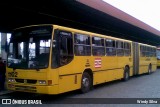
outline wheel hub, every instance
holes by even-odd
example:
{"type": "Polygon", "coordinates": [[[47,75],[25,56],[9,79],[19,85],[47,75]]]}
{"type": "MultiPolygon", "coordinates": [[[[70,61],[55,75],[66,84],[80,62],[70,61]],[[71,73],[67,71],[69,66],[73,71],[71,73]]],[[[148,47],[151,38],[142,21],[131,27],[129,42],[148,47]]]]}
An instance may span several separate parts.
{"type": "Polygon", "coordinates": [[[86,87],[90,86],[89,85],[89,79],[87,78],[83,78],[83,85],[86,87]]]}

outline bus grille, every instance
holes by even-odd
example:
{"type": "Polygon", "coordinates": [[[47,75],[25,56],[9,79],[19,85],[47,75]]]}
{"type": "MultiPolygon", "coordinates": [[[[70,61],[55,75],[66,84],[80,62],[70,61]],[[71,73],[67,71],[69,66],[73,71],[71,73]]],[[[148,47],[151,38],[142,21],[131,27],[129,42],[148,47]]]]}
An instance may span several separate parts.
{"type": "Polygon", "coordinates": [[[37,80],[25,79],[15,79],[15,81],[21,83],[25,83],[36,84],[37,82],[37,80]]]}
{"type": "Polygon", "coordinates": [[[27,83],[36,84],[37,82],[37,80],[29,80],[28,78],[27,83]]]}
{"type": "Polygon", "coordinates": [[[15,85],[15,90],[20,91],[35,92],[36,92],[36,87],[26,86],[21,86],[15,85]]]}
{"type": "Polygon", "coordinates": [[[23,83],[24,83],[24,79],[16,79],[15,78],[16,82],[23,83]]]}

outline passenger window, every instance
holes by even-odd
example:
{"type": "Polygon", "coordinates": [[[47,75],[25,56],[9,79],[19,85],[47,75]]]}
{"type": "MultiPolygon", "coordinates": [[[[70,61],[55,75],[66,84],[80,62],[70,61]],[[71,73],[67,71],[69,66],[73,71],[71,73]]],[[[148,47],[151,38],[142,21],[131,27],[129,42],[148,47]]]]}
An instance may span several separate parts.
{"type": "Polygon", "coordinates": [[[156,55],[156,49],[152,47],[151,48],[150,53],[150,57],[155,57],[156,55]]]}
{"type": "Polygon", "coordinates": [[[140,44],[140,55],[142,58],[143,55],[143,51],[142,53],[143,48],[140,44]]]}
{"type": "Polygon", "coordinates": [[[146,56],[146,52],[144,51],[146,51],[146,47],[142,45],[140,45],[140,49],[141,57],[145,57],[146,56]]]}
{"type": "Polygon", "coordinates": [[[78,56],[90,56],[91,54],[91,49],[90,40],[90,36],[88,35],[79,34],[75,34],[74,37],[75,52],[75,55],[78,56]]]}
{"type": "Polygon", "coordinates": [[[106,44],[106,56],[116,56],[116,51],[115,44],[115,40],[109,39],[104,40],[107,42],[105,42],[106,44]]]}
{"type": "Polygon", "coordinates": [[[124,50],[123,47],[124,49],[123,42],[122,41],[116,41],[117,54],[117,56],[124,56],[124,50]]]}
{"type": "Polygon", "coordinates": [[[124,42],[124,55],[126,56],[130,56],[131,54],[131,44],[127,42],[124,42]]]}
{"type": "Polygon", "coordinates": [[[100,37],[92,37],[92,50],[93,56],[104,56],[105,54],[104,41],[104,39],[100,37]]]}
{"type": "Polygon", "coordinates": [[[141,57],[149,56],[149,50],[148,52],[149,48],[149,47],[141,45],[140,48],[141,46],[140,51],[141,51],[140,54],[141,52],[141,57]]]}
{"type": "Polygon", "coordinates": [[[153,51],[153,56],[156,57],[156,48],[154,48],[153,51]]]}

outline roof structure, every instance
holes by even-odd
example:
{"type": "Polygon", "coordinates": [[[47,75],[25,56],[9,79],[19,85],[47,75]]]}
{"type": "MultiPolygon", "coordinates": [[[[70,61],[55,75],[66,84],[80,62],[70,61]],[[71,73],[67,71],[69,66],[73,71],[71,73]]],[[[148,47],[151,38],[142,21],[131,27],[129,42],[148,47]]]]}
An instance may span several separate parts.
{"type": "Polygon", "coordinates": [[[12,4],[10,0],[10,5],[6,2],[4,0],[3,5],[0,6],[0,31],[3,32],[11,32],[14,28],[25,26],[39,24],[55,24],[74,28],[88,31],[112,36],[130,40],[157,46],[160,45],[160,31],[159,31],[144,23],[131,16],[112,6],[106,3],[101,0],[47,0],[43,1],[39,0],[38,2],[34,2],[26,0],[22,0],[24,1],[12,1],[13,3],[12,4]]]}
{"type": "Polygon", "coordinates": [[[109,4],[101,0],[92,0],[94,1],[86,0],[79,0],[79,2],[91,7],[105,13],[110,15],[116,18],[128,23],[143,29],[152,33],[160,36],[160,31],[159,31],[152,27],[139,20],[132,16],[131,16],[128,14],[124,12],[109,4]]]}

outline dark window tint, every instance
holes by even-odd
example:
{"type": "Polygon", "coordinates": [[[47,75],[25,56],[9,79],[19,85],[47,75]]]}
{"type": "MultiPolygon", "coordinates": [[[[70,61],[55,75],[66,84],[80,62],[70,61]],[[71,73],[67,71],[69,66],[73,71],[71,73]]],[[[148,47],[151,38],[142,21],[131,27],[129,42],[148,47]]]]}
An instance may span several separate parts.
{"type": "Polygon", "coordinates": [[[153,47],[146,46],[142,45],[140,45],[140,53],[141,57],[155,57],[156,55],[156,49],[153,47]]]}
{"type": "Polygon", "coordinates": [[[140,53],[141,57],[145,57],[146,55],[146,47],[142,45],[140,45],[140,53]]]}
{"type": "Polygon", "coordinates": [[[130,56],[131,54],[131,44],[127,42],[124,42],[124,55],[126,56],[130,56]]]}
{"type": "Polygon", "coordinates": [[[62,31],[60,33],[60,41],[59,39],[60,47],[60,64],[61,66],[64,65],[68,64],[73,58],[73,43],[72,34],[70,32],[62,31]]]}
{"type": "Polygon", "coordinates": [[[100,37],[92,37],[92,52],[94,56],[104,56],[105,54],[104,41],[104,39],[100,37]]]}
{"type": "Polygon", "coordinates": [[[123,56],[124,54],[124,48],[123,50],[124,46],[122,41],[116,41],[117,54],[117,56],[123,56]]]}
{"type": "Polygon", "coordinates": [[[82,34],[75,34],[74,38],[75,50],[75,55],[80,56],[87,56],[91,55],[91,51],[90,40],[90,36],[82,34]]]}
{"type": "Polygon", "coordinates": [[[55,30],[55,33],[53,42],[52,57],[52,67],[55,68],[65,65],[71,62],[73,58],[73,42],[72,33],[65,31],[63,31],[55,30]]]}
{"type": "Polygon", "coordinates": [[[116,41],[111,39],[107,39],[105,40],[106,48],[106,56],[115,56],[116,54],[115,42],[116,41]]]}

